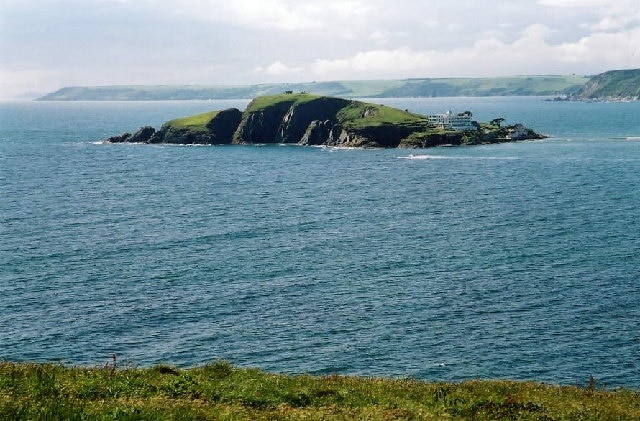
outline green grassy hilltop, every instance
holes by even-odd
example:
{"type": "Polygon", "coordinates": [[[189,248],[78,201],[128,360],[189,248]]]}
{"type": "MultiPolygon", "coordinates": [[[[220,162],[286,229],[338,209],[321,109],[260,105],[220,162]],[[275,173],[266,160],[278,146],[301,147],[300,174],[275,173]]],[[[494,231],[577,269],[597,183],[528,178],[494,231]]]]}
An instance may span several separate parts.
{"type": "Polygon", "coordinates": [[[640,96],[640,69],[629,69],[627,70],[615,70],[606,72],[592,77],[577,94],[575,98],[582,99],[617,100],[625,99],[630,100],[637,100],[640,96]]]}
{"type": "Polygon", "coordinates": [[[529,382],[499,381],[469,381],[461,383],[425,382],[408,379],[365,378],[341,376],[280,375],[249,368],[237,368],[223,362],[187,369],[180,369],[165,365],[148,368],[119,368],[114,358],[113,363],[94,368],[69,367],[47,364],[0,362],[0,419],[7,420],[349,420],[468,420],[640,420],[640,393],[628,390],[607,391],[598,389],[593,381],[584,387],[551,385],[529,382]]]}

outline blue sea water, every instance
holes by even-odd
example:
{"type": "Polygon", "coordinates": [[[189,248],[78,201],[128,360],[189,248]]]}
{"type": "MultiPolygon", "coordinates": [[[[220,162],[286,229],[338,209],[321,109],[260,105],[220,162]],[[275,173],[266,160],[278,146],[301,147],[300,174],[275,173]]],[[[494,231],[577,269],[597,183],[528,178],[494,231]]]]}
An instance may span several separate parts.
{"type": "Polygon", "coordinates": [[[157,126],[171,118],[231,106],[244,107],[247,101],[69,103],[9,102],[0,104],[0,359],[47,361],[100,366],[114,355],[142,366],[163,362],[187,367],[220,359],[277,372],[406,377],[430,380],[505,378],[583,385],[591,375],[606,386],[640,388],[640,103],[592,103],[546,102],[538,98],[442,98],[374,100],[421,113],[471,110],[480,121],[504,116],[508,123],[521,122],[553,137],[543,141],[416,150],[347,150],[289,146],[230,146],[196,147],[102,144],[96,141],[147,124],[157,126]]]}

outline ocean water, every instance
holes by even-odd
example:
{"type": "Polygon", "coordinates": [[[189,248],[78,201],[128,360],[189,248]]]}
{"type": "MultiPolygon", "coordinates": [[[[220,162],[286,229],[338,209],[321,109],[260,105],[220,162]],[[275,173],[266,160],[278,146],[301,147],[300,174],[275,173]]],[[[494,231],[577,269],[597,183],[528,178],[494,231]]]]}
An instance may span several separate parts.
{"type": "Polygon", "coordinates": [[[422,113],[471,110],[482,121],[504,116],[508,123],[521,122],[553,137],[542,141],[483,146],[403,150],[347,150],[274,145],[196,147],[100,144],[97,140],[148,124],[156,126],[171,118],[231,106],[244,107],[248,101],[112,103],[9,102],[0,104],[0,359],[62,362],[67,364],[104,365],[115,353],[119,360],[146,367],[159,362],[191,367],[220,359],[277,372],[405,377],[429,380],[451,380],[507,378],[583,385],[591,374],[604,386],[640,388],[640,103],[594,103],[545,102],[538,98],[437,98],[374,100],[422,113]]]}

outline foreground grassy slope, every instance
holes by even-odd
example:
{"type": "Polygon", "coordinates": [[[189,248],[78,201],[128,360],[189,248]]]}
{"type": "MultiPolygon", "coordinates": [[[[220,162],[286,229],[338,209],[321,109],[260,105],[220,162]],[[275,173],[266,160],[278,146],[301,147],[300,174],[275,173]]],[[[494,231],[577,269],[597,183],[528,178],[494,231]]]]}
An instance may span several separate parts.
{"type": "Polygon", "coordinates": [[[407,419],[439,420],[444,419],[504,420],[640,420],[640,393],[628,390],[606,391],[597,389],[593,384],[585,388],[556,386],[527,382],[495,381],[472,381],[461,383],[430,383],[410,380],[363,378],[337,376],[317,377],[307,375],[293,376],[271,374],[255,369],[240,369],[223,362],[185,370],[164,366],[142,369],[118,369],[115,363],[99,368],[64,367],[56,365],[0,362],[0,419],[25,420],[63,419],[67,420],[98,419],[108,420],[173,419],[187,420],[196,419],[259,420],[290,419],[368,419],[372,420],[407,419]]]}

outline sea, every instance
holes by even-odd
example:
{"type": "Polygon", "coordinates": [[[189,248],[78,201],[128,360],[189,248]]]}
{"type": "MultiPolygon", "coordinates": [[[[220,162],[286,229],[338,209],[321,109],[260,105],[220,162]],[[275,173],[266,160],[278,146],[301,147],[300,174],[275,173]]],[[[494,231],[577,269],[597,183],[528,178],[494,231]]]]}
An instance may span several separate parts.
{"type": "Polygon", "coordinates": [[[0,360],[50,362],[68,365],[102,366],[116,356],[119,366],[144,367],[162,363],[186,368],[223,360],[238,366],[290,374],[381,376],[432,381],[462,381],[472,379],[512,379],[585,386],[592,375],[599,386],[640,389],[640,102],[595,103],[546,101],[540,97],[495,97],[487,98],[399,98],[370,100],[422,114],[471,111],[480,122],[502,117],[506,124],[522,123],[550,137],[544,140],[476,146],[367,150],[275,145],[228,146],[175,146],[101,143],[101,139],[146,125],[158,126],[172,118],[232,107],[244,108],[249,100],[157,102],[0,102],[0,360]]]}

